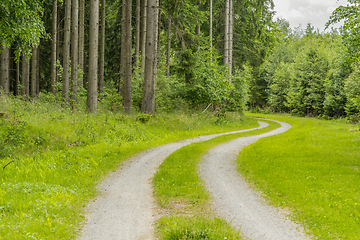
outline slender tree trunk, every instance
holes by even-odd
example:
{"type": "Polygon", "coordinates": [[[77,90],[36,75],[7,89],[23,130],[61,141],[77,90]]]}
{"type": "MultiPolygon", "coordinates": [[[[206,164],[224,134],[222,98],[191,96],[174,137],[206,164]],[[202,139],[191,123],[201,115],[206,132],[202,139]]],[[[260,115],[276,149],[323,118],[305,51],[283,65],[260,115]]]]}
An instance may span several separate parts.
{"type": "Polygon", "coordinates": [[[1,54],[1,81],[0,90],[1,88],[4,92],[4,93],[8,95],[10,92],[10,88],[9,69],[9,57],[10,51],[8,46],[5,50],[4,48],[1,54]]]}
{"type": "Polygon", "coordinates": [[[64,30],[64,34],[63,55],[63,77],[62,82],[63,80],[62,95],[66,102],[67,101],[69,100],[69,74],[70,54],[70,34],[71,28],[70,24],[71,20],[71,0],[65,0],[65,13],[64,30]]]}
{"type": "Polygon", "coordinates": [[[19,94],[19,89],[20,73],[20,61],[19,59],[16,63],[16,74],[15,81],[14,92],[15,96],[18,96],[19,94]]]}
{"type": "Polygon", "coordinates": [[[225,11],[224,34],[224,65],[228,65],[229,56],[228,53],[229,53],[228,51],[229,43],[228,39],[229,35],[229,0],[225,0],[225,11]]]}
{"type": "Polygon", "coordinates": [[[102,0],[101,7],[101,23],[100,42],[100,48],[99,73],[99,92],[100,94],[103,93],[104,89],[104,74],[105,54],[105,25],[106,17],[105,19],[106,9],[106,0],[102,0]]]}
{"type": "Polygon", "coordinates": [[[136,0],[136,31],[135,41],[136,39],[135,46],[135,62],[136,66],[138,66],[140,53],[140,27],[141,21],[140,23],[141,17],[141,5],[140,0],[136,0]]]}
{"type": "Polygon", "coordinates": [[[89,65],[88,84],[87,107],[89,112],[96,113],[97,111],[97,99],[98,95],[97,92],[98,70],[98,48],[99,26],[99,0],[90,0],[90,15],[89,38],[89,65]]]}
{"type": "MultiPolygon", "coordinates": [[[[201,26],[199,23],[196,27],[196,34],[199,35],[201,34],[201,26]]],[[[201,1],[198,1],[197,4],[199,7],[201,5],[201,1]]]]}
{"type": "Polygon", "coordinates": [[[168,21],[167,38],[167,59],[166,57],[167,71],[166,76],[169,77],[170,75],[170,61],[171,45],[171,17],[172,16],[168,15],[168,21]]]}
{"type": "Polygon", "coordinates": [[[41,62],[40,62],[41,60],[40,55],[41,51],[40,44],[37,48],[37,56],[36,73],[36,96],[39,96],[40,90],[40,79],[41,81],[40,76],[41,78],[40,73],[40,66],[41,62]]]}
{"type": "Polygon", "coordinates": [[[155,74],[155,68],[157,65],[156,51],[157,41],[157,34],[156,30],[157,26],[158,2],[157,0],[148,0],[147,13],[147,21],[146,25],[147,31],[146,41],[145,60],[144,85],[143,93],[142,106],[141,111],[144,113],[153,114],[155,111],[155,104],[154,106],[155,98],[155,94],[154,90],[155,86],[154,78],[155,74]]]}
{"type": "Polygon", "coordinates": [[[24,99],[27,100],[29,96],[29,61],[25,55],[23,55],[22,58],[22,95],[24,95],[24,99]]]}
{"type": "Polygon", "coordinates": [[[131,112],[132,99],[131,101],[131,88],[132,66],[132,43],[131,28],[132,10],[131,12],[132,6],[132,0],[123,0],[122,10],[123,16],[122,27],[121,56],[122,78],[121,80],[123,83],[122,89],[124,110],[127,114],[131,112]]]}
{"type": "Polygon", "coordinates": [[[78,13],[79,7],[78,0],[72,0],[72,27],[71,48],[71,71],[72,89],[74,100],[77,101],[78,83],[78,13]]]}
{"type": "MultiPolygon", "coordinates": [[[[80,0],[79,5],[80,5],[79,12],[79,69],[80,69],[84,72],[85,72],[84,63],[84,44],[85,40],[84,33],[84,24],[85,6],[85,0],[80,0]]],[[[81,86],[85,86],[84,83],[84,74],[81,74],[81,76],[78,80],[78,85],[81,86]]]]}
{"type": "Polygon", "coordinates": [[[210,16],[209,29],[210,45],[210,53],[211,51],[210,59],[212,63],[213,60],[212,54],[213,48],[213,0],[210,0],[210,16]]]}
{"type": "Polygon", "coordinates": [[[52,41],[51,60],[51,90],[53,94],[56,94],[57,71],[56,70],[57,50],[57,4],[58,0],[53,0],[53,9],[52,18],[53,16],[52,23],[52,41]]]}
{"type": "Polygon", "coordinates": [[[146,27],[147,17],[147,1],[149,0],[141,0],[141,24],[140,35],[141,33],[140,40],[140,46],[141,62],[142,76],[144,76],[145,66],[145,57],[146,35],[147,31],[146,27]]]}
{"type": "Polygon", "coordinates": [[[229,81],[231,82],[232,69],[233,61],[233,28],[234,22],[233,24],[234,18],[234,0],[228,0],[230,1],[229,8],[229,39],[228,37],[229,45],[229,52],[228,56],[229,60],[228,59],[229,76],[230,74],[229,81]]]}
{"type": "Polygon", "coordinates": [[[37,50],[38,50],[36,46],[34,46],[32,51],[31,68],[31,98],[33,98],[33,100],[36,96],[36,86],[37,78],[36,80],[37,74],[36,70],[37,66],[37,50]]]}

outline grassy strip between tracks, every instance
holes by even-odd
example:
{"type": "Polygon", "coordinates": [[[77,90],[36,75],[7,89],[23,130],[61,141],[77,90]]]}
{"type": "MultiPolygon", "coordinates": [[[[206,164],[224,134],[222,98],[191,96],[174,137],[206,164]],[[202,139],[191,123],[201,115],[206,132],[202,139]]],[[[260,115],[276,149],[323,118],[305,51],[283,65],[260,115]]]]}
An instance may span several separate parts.
{"type": "Polygon", "coordinates": [[[262,139],[253,144],[246,147],[240,154],[238,160],[239,171],[275,206],[284,208],[295,221],[302,223],[314,239],[344,239],[351,240],[359,239],[360,232],[360,134],[358,127],[341,121],[328,121],[311,118],[300,118],[283,115],[255,115],[290,123],[294,126],[288,131],[280,135],[262,139]]]}
{"type": "Polygon", "coordinates": [[[265,128],[248,132],[220,136],[210,140],[198,143],[194,143],[184,147],[176,151],[168,157],[160,167],[153,180],[154,184],[154,191],[159,204],[159,210],[162,216],[158,223],[158,231],[161,239],[241,239],[239,232],[235,230],[225,221],[214,216],[211,212],[209,204],[209,194],[206,190],[198,174],[198,165],[203,155],[210,149],[215,146],[240,137],[260,134],[278,128],[280,124],[268,121],[270,125],[265,128]]]}

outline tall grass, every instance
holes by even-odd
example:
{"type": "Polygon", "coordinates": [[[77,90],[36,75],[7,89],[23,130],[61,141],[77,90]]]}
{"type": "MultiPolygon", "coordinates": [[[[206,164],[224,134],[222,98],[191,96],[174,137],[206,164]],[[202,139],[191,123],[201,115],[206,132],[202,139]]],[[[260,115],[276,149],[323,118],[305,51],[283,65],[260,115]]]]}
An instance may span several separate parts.
{"type": "Polygon", "coordinates": [[[262,139],[244,149],[238,157],[239,171],[276,206],[282,207],[290,212],[292,218],[302,223],[315,239],[359,239],[360,233],[360,176],[359,172],[360,166],[360,131],[349,131],[358,127],[342,122],[321,120],[310,118],[298,118],[279,115],[261,115],[269,118],[287,122],[293,125],[290,130],[280,135],[262,139]]]}
{"type": "Polygon", "coordinates": [[[104,110],[95,115],[84,113],[84,106],[79,105],[75,108],[62,106],[54,102],[51,96],[42,96],[34,102],[23,101],[16,98],[0,95],[0,112],[6,112],[5,116],[0,119],[0,239],[70,239],[78,235],[77,231],[84,218],[83,208],[89,200],[97,194],[96,187],[97,183],[110,171],[116,168],[125,160],[136,153],[152,147],[186,138],[253,127],[257,125],[256,121],[242,117],[238,114],[230,114],[221,120],[210,114],[202,114],[194,112],[190,114],[177,113],[169,114],[159,114],[153,117],[134,113],[130,116],[104,110]]]}

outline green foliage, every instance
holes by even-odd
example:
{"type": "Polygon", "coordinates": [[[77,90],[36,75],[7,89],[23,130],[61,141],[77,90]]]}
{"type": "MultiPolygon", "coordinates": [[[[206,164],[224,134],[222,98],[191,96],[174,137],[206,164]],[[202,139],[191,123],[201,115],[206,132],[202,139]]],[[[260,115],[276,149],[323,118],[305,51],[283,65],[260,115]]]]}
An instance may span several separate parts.
{"type": "Polygon", "coordinates": [[[15,52],[18,60],[21,53],[30,54],[32,47],[39,44],[40,38],[44,36],[45,30],[43,23],[41,19],[43,12],[43,0],[25,0],[21,1],[11,0],[2,0],[0,3],[0,46],[6,47],[16,42],[17,47],[15,52]]]}
{"type": "Polygon", "coordinates": [[[360,111],[360,64],[358,63],[354,63],[353,66],[354,70],[352,74],[346,79],[345,84],[345,91],[348,101],[346,106],[346,110],[348,118],[350,121],[355,122],[359,121],[360,117],[359,113],[360,111]]]}
{"type": "Polygon", "coordinates": [[[288,131],[280,135],[261,139],[255,143],[244,148],[238,159],[238,168],[241,173],[249,181],[274,205],[285,209],[293,220],[301,223],[314,239],[359,239],[360,225],[359,170],[359,151],[360,135],[358,131],[351,131],[355,126],[344,121],[328,121],[311,118],[297,118],[284,115],[256,115],[290,123],[293,127],[288,131]]]}

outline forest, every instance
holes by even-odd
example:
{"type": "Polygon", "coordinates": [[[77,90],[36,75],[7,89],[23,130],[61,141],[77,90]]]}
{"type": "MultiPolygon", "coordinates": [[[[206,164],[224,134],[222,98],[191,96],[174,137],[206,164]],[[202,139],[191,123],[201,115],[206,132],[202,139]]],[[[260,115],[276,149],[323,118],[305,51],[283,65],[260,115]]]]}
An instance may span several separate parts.
{"type": "Polygon", "coordinates": [[[101,1],[69,0],[48,2],[37,0],[29,0],[20,3],[4,0],[1,4],[1,84],[4,93],[29,99],[35,99],[53,93],[55,101],[61,102],[67,106],[86,109],[91,112],[96,112],[99,104],[110,110],[128,112],[135,111],[152,114],[156,111],[169,111],[178,109],[211,107],[223,111],[244,111],[287,112],[295,115],[331,118],[347,117],[350,121],[357,122],[359,118],[358,58],[357,29],[352,27],[357,22],[358,1],[348,1],[354,5],[338,8],[329,19],[326,32],[321,32],[309,24],[304,28],[291,29],[286,19],[274,19],[274,6],[272,0],[240,1],[165,1],[101,1]],[[345,19],[345,25],[339,29],[333,29],[331,25],[345,19]]]}
{"type": "MultiPolygon", "coordinates": [[[[288,220],[299,223],[307,237],[314,239],[358,239],[360,232],[359,166],[360,122],[360,47],[359,42],[360,0],[348,0],[348,5],[338,7],[329,18],[324,31],[317,30],[311,23],[292,29],[287,19],[275,18],[275,7],[272,0],[54,0],[0,0],[0,239],[90,239],[85,231],[91,223],[88,213],[100,210],[101,218],[122,208],[126,213],[118,213],[119,218],[105,217],[106,223],[94,222],[101,228],[96,239],[109,239],[105,235],[118,231],[122,239],[145,239],[139,226],[152,227],[151,239],[241,239],[262,234],[261,224],[248,222],[255,227],[253,233],[246,232],[245,223],[238,228],[226,217],[215,215],[211,205],[215,195],[229,201],[234,197],[208,191],[199,170],[209,153],[215,159],[232,160],[219,155],[233,153],[234,176],[242,176],[264,203],[276,208],[288,220]],[[89,205],[114,193],[119,193],[116,204],[105,211],[101,208],[88,209],[89,205]],[[129,176],[113,184],[102,184],[110,176],[129,176]],[[236,142],[231,150],[225,149],[231,142],[250,139],[248,143],[236,142]],[[128,188],[134,191],[126,201],[125,193],[128,188]],[[102,190],[104,186],[115,187],[118,191],[102,190]],[[138,165],[137,171],[127,172],[138,165]],[[219,153],[212,150],[219,147],[219,153]]],[[[219,187],[224,190],[234,186],[235,177],[219,187]]],[[[222,166],[212,168],[228,173],[225,162],[216,161],[222,166]]],[[[220,182],[225,179],[210,173],[210,179],[220,182]]]]}

